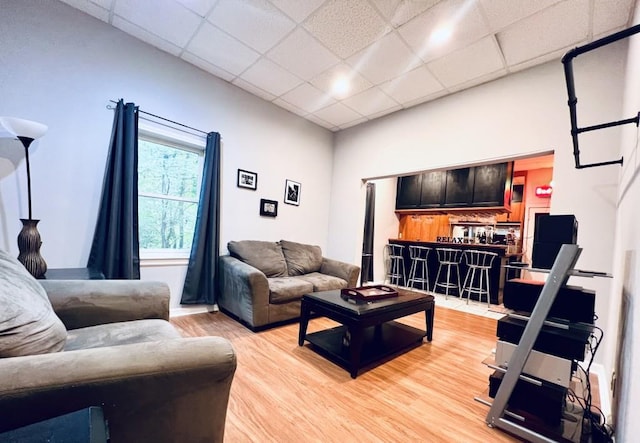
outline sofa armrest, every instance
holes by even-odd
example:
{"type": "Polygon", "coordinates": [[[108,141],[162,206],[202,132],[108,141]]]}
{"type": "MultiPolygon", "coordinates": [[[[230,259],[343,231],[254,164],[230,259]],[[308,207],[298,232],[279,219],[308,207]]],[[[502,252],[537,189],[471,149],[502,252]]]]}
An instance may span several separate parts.
{"type": "Polygon", "coordinates": [[[253,327],[260,326],[269,323],[269,285],[266,275],[256,268],[230,255],[219,256],[220,291],[217,304],[223,309],[228,311],[253,327]]]}
{"type": "Polygon", "coordinates": [[[169,302],[170,292],[167,283],[135,280],[38,280],[46,291],[54,310],[68,330],[101,324],[144,319],[169,319],[169,302]]]}
{"type": "Polygon", "coordinates": [[[325,274],[340,278],[347,281],[347,287],[355,287],[360,273],[360,267],[344,262],[323,257],[320,273],[325,274]]]}
{"type": "Polygon", "coordinates": [[[101,406],[109,426],[111,441],[133,442],[138,441],[199,441],[222,442],[230,388],[236,365],[236,356],[230,343],[222,337],[203,337],[170,340],[12,358],[0,359],[0,411],[0,432],[93,406],[101,406]]]}

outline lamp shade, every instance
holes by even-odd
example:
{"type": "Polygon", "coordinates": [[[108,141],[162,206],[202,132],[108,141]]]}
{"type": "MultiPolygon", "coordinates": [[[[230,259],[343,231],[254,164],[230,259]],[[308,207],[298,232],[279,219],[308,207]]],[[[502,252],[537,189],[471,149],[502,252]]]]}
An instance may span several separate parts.
{"type": "Polygon", "coordinates": [[[14,117],[0,117],[0,125],[11,134],[17,137],[23,137],[33,139],[37,139],[43,136],[48,131],[48,126],[41,123],[14,117]]]}

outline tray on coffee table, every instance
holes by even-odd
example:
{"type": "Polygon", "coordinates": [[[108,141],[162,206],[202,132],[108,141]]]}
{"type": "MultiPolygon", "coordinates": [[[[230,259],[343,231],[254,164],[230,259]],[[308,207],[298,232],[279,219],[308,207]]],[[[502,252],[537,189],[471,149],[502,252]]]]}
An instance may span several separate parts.
{"type": "Polygon", "coordinates": [[[353,288],[345,288],[341,290],[341,296],[349,298],[359,300],[367,301],[384,299],[398,296],[398,292],[394,289],[390,287],[382,285],[373,285],[371,286],[365,286],[353,288]]]}

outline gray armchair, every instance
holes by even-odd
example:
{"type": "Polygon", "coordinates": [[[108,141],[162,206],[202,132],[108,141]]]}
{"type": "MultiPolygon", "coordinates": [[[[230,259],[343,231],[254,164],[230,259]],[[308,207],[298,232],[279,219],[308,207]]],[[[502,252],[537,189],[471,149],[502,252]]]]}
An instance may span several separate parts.
{"type": "MultiPolygon", "coordinates": [[[[103,407],[112,442],[221,442],[223,438],[229,393],[236,366],[236,356],[230,343],[221,337],[182,338],[168,321],[169,289],[164,283],[136,281],[41,281],[55,313],[67,329],[66,341],[58,352],[40,351],[34,355],[6,356],[0,359],[0,432],[68,413],[91,406],[103,407]]],[[[7,292],[7,270],[0,255],[0,297],[7,292]]],[[[9,320],[0,318],[0,345],[14,339],[4,333],[9,320]]]]}

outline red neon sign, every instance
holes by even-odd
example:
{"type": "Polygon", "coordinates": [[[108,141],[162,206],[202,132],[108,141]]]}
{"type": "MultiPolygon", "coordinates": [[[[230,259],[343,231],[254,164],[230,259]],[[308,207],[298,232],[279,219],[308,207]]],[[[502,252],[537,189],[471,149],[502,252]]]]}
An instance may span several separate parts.
{"type": "Polygon", "coordinates": [[[543,186],[537,186],[535,189],[535,194],[537,197],[544,198],[550,198],[552,194],[553,190],[553,188],[549,185],[545,185],[543,186]]]}

